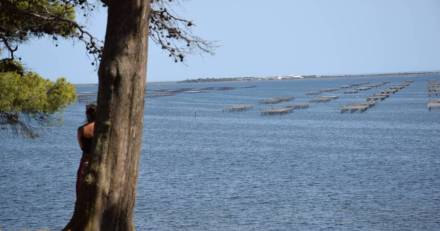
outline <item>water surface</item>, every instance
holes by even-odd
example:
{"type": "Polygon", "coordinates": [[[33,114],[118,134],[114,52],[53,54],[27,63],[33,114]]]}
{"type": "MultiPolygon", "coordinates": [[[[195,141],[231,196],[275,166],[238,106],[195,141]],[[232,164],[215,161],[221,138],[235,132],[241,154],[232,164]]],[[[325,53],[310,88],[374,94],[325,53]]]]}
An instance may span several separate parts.
{"type": "MultiPolygon", "coordinates": [[[[220,87],[235,87],[233,90],[202,93],[180,93],[173,96],[147,98],[144,135],[135,212],[135,222],[138,230],[440,230],[440,112],[426,110],[427,94],[427,80],[438,78],[436,75],[416,78],[404,77],[317,79],[286,81],[233,82],[196,84],[154,83],[147,85],[150,91],[161,89],[220,87]],[[341,91],[329,94],[342,96],[337,100],[322,104],[313,104],[309,109],[296,111],[285,116],[261,116],[260,111],[270,106],[257,104],[258,100],[276,96],[295,96],[295,104],[312,99],[306,92],[360,82],[378,83],[383,81],[391,81],[389,85],[352,95],[341,94],[341,91]],[[340,114],[338,109],[344,104],[363,101],[365,97],[407,79],[415,80],[412,84],[364,113],[340,114]],[[237,113],[221,112],[229,104],[255,104],[254,110],[237,113]],[[257,87],[241,88],[253,85],[257,87]]],[[[62,126],[40,129],[41,137],[35,140],[27,140],[2,132],[0,146],[0,226],[5,230],[48,228],[57,231],[67,223],[73,211],[75,176],[80,157],[80,151],[76,142],[76,129],[84,120],[84,102],[79,102],[67,108],[64,113],[64,120],[62,126]]],[[[78,92],[96,92],[96,86],[79,86],[78,92]]]]}

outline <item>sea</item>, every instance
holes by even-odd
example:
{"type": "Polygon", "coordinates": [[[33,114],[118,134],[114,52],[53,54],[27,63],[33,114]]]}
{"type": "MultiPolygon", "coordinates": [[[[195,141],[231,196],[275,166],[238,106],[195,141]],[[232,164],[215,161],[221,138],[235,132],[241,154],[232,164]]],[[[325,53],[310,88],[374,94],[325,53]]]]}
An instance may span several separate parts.
{"type": "MultiPolygon", "coordinates": [[[[437,74],[416,75],[399,75],[301,79],[296,80],[183,83],[172,82],[148,83],[144,119],[143,140],[134,219],[137,230],[186,230],[190,231],[227,230],[379,230],[384,231],[425,230],[440,231],[440,110],[428,110],[427,102],[434,97],[428,95],[428,84],[433,80],[440,80],[437,74]],[[341,106],[365,102],[366,97],[400,84],[408,80],[409,85],[363,112],[341,113],[341,106]],[[320,96],[339,96],[328,102],[309,103],[309,108],[295,110],[279,115],[262,115],[263,111],[304,103],[320,96]],[[276,104],[264,104],[260,101],[274,97],[296,97],[292,100],[276,104]],[[357,85],[381,84],[383,85],[349,94],[344,93],[348,87],[355,89],[357,85]],[[251,105],[250,110],[230,112],[227,107],[239,104],[251,105]],[[317,95],[308,95],[324,89],[334,89],[317,95]]],[[[74,209],[76,172],[81,154],[76,138],[76,128],[85,122],[85,105],[95,99],[97,85],[77,85],[79,100],[65,109],[56,122],[35,127],[40,136],[35,139],[29,139],[3,128],[0,133],[0,230],[61,230],[69,220],[74,209]]]]}

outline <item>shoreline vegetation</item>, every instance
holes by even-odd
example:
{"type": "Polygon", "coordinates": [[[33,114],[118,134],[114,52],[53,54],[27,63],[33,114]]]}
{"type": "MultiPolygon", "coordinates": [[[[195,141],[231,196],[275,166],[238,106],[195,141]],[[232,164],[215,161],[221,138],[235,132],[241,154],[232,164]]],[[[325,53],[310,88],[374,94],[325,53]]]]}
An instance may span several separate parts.
{"type": "MultiPolygon", "coordinates": [[[[255,76],[235,77],[211,77],[201,78],[189,79],[178,81],[149,81],[149,83],[166,83],[170,82],[183,83],[198,83],[221,82],[239,82],[256,81],[279,80],[287,80],[310,79],[316,79],[325,78],[329,79],[333,78],[354,77],[376,77],[413,76],[422,76],[432,74],[440,74],[440,71],[426,71],[424,72],[402,72],[388,73],[366,74],[355,74],[333,75],[283,75],[260,77],[255,76]]],[[[81,86],[93,86],[98,84],[96,83],[74,83],[74,85],[81,86]]]]}
{"type": "Polygon", "coordinates": [[[289,80],[308,79],[331,78],[357,77],[385,77],[400,76],[398,77],[407,76],[422,76],[430,74],[440,74],[440,71],[431,71],[427,72],[402,72],[388,73],[366,74],[358,74],[336,75],[281,75],[277,76],[255,77],[250,76],[240,77],[223,77],[219,78],[215,77],[200,78],[194,79],[188,79],[181,81],[177,81],[177,83],[194,83],[217,82],[237,82],[273,80],[289,80]]]}

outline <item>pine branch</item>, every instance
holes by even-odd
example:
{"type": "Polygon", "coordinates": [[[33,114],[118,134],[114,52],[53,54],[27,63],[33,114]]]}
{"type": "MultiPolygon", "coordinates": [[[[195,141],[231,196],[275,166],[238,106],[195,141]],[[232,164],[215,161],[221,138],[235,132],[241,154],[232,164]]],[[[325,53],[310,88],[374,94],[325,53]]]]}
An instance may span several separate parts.
{"type": "Polygon", "coordinates": [[[179,17],[170,12],[168,2],[172,2],[172,0],[164,1],[166,0],[152,0],[152,6],[150,14],[150,33],[149,35],[153,42],[159,45],[162,49],[167,51],[170,57],[174,58],[174,62],[182,62],[185,56],[195,52],[199,52],[213,54],[214,46],[211,42],[202,39],[192,34],[191,28],[195,26],[192,21],[179,17]]]}

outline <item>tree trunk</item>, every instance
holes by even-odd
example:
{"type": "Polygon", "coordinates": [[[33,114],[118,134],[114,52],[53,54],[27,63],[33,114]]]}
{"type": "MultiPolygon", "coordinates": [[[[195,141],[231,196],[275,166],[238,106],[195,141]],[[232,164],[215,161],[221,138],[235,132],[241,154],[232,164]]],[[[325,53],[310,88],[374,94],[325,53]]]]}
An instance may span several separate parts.
{"type": "Polygon", "coordinates": [[[95,127],[94,150],[90,157],[90,163],[86,170],[85,180],[81,185],[75,206],[74,214],[64,230],[80,231],[84,230],[91,231],[101,230],[110,231],[114,230],[129,231],[134,230],[133,217],[133,211],[136,193],[136,185],[142,138],[144,103],[144,92],[146,80],[147,47],[150,4],[150,0],[108,0],[108,20],[103,55],[99,70],[99,81],[97,119],[95,127]]]}

